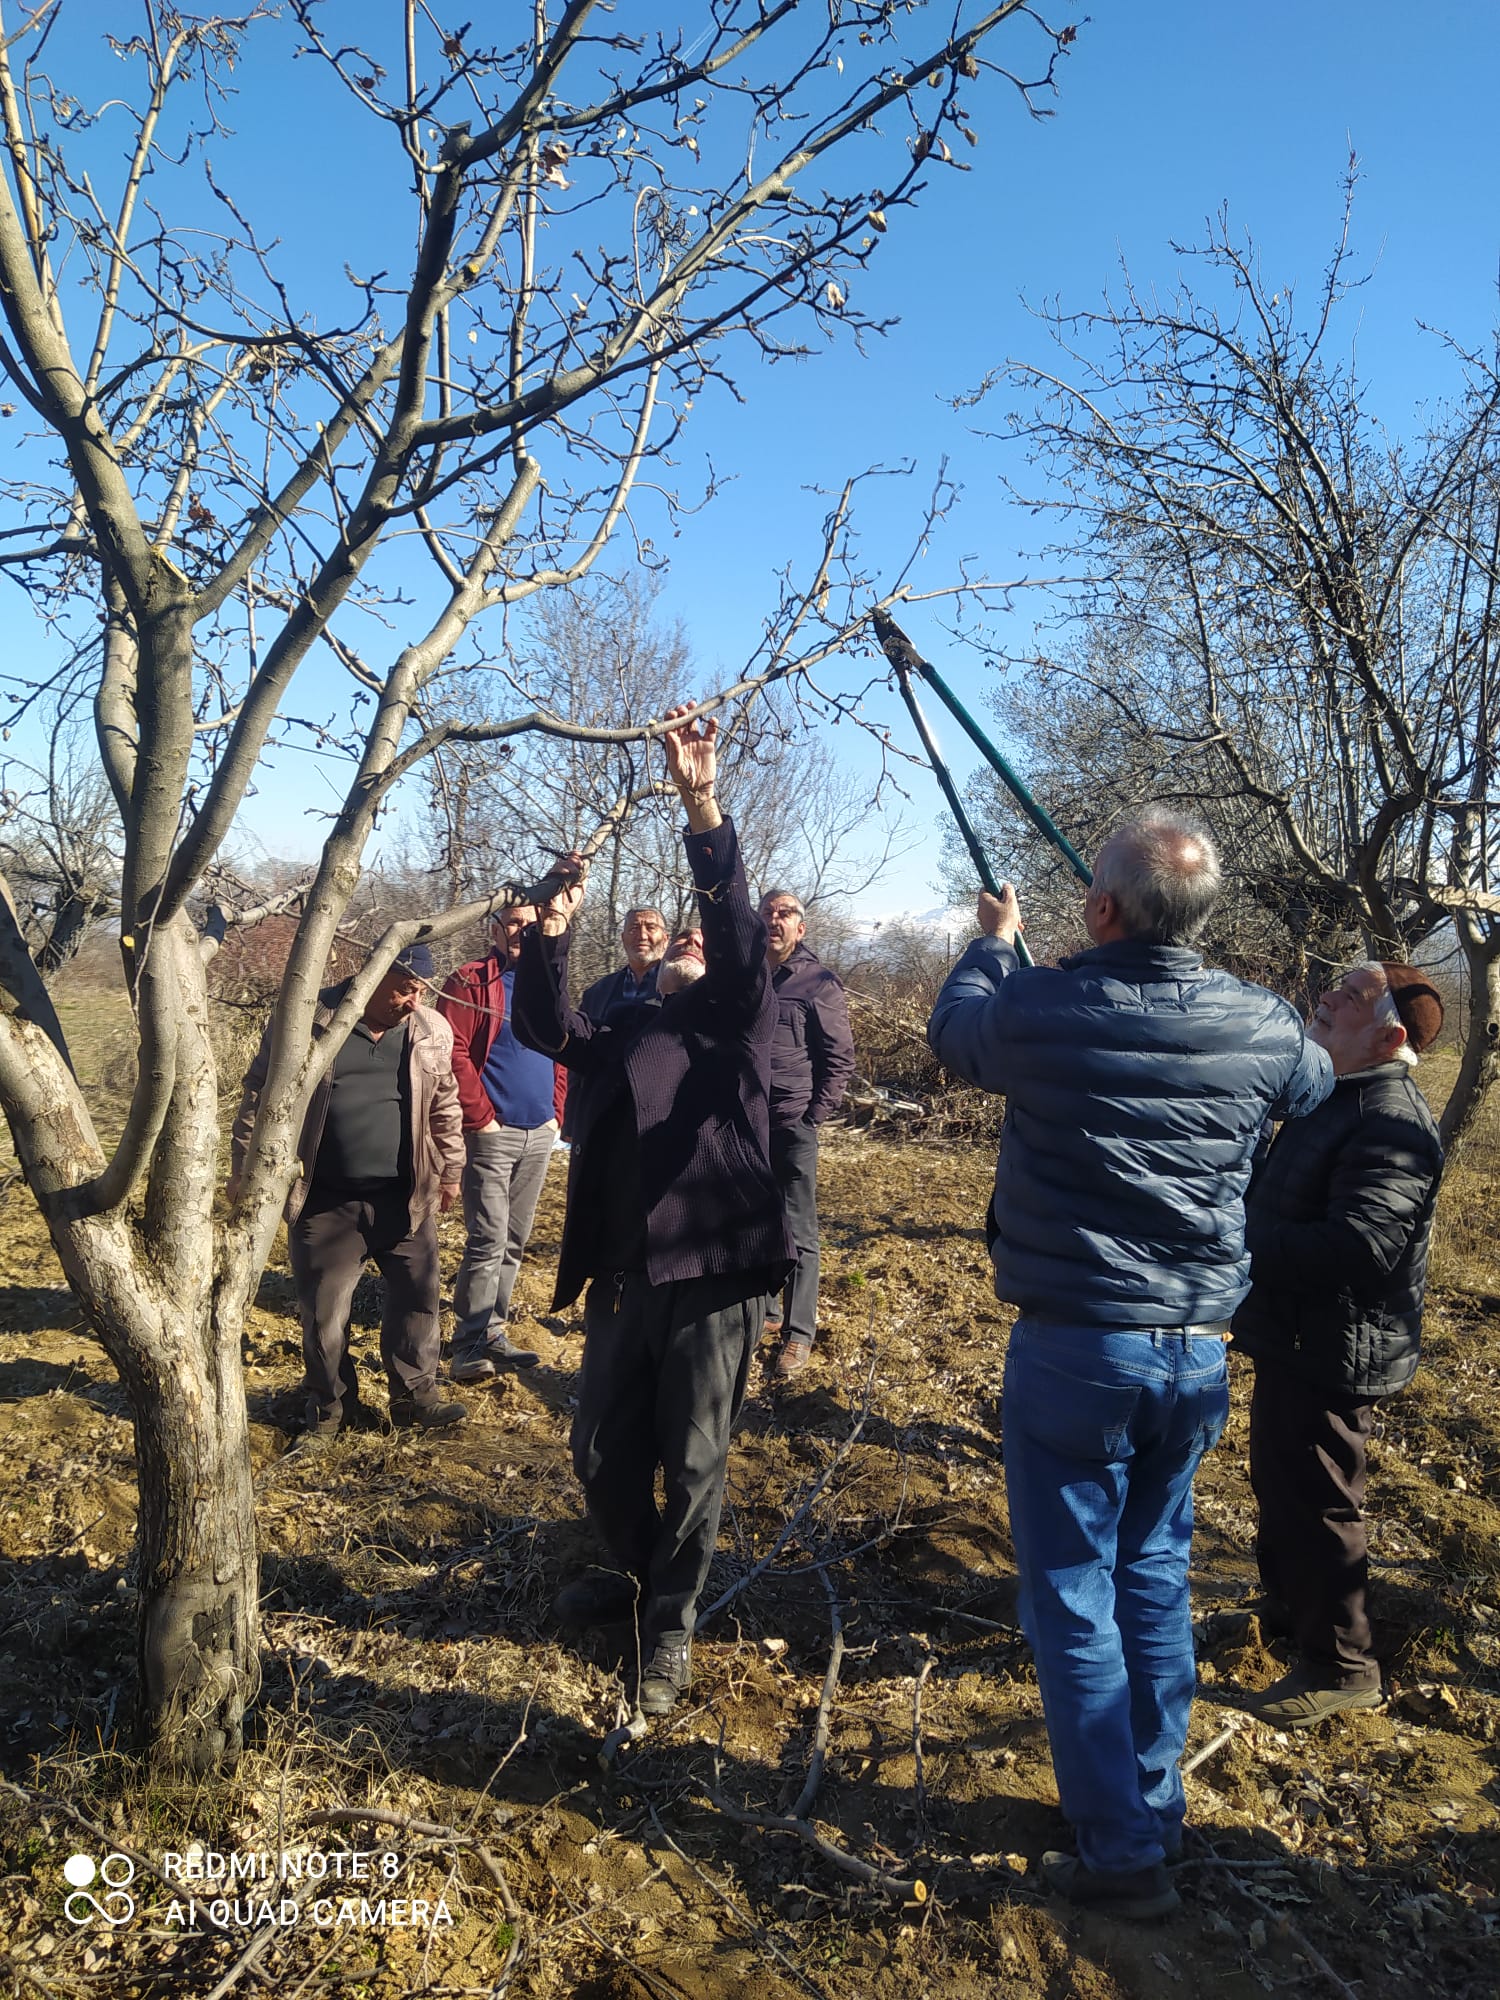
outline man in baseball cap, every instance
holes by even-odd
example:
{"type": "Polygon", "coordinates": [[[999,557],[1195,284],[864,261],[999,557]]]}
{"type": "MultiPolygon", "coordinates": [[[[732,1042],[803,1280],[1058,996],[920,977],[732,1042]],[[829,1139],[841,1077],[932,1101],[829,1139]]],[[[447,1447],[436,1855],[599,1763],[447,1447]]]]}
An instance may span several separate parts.
{"type": "Polygon", "coordinates": [[[1416,1370],[1431,1226],[1443,1160],[1438,1131],[1415,1077],[1417,1061],[1443,1028],[1443,999],[1426,974],[1409,965],[1374,960],[1353,967],[1321,997],[1307,1030],[1334,1063],[1335,1090],[1314,1112],[1284,1124],[1252,1183],[1246,1211],[1253,1286],[1234,1318],[1234,1343],[1255,1357],[1249,1464],[1259,1511],[1257,1543],[1264,1625],[1293,1641],[1296,1657],[1290,1671],[1249,1703],[1257,1717],[1281,1728],[1302,1727],[1347,1710],[1375,1708],[1383,1699],[1367,1609],[1366,1450],[1378,1401],[1404,1387],[1416,1370]]]}
{"type": "MultiPolygon", "coordinates": [[[[447,1020],[421,1002],[434,971],[431,948],[418,941],[396,955],[309,1101],[297,1149],[302,1170],[286,1202],[289,1252],[303,1328],[303,1450],[329,1444],[342,1429],[367,1427],[376,1420],[361,1398],[348,1332],[354,1292],[367,1260],[374,1260],[386,1285],[379,1342],[395,1427],[443,1430],[467,1415],[463,1404],[443,1398],[436,1387],[440,1339],[437,1216],[457,1199],[464,1159],[461,1110],[452,1067],[453,1036],[447,1020]]],[[[232,1135],[231,1200],[241,1171],[270,1062],[271,1024],[246,1076],[232,1135]]],[[[348,980],[320,992],[316,1019],[325,1028],[348,989],[348,980]]]]}

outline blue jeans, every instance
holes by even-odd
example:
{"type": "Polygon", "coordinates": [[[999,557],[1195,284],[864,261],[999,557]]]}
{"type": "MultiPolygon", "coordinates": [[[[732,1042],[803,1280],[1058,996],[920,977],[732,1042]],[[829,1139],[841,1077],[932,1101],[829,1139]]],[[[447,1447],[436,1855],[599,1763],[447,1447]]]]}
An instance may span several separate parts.
{"type": "Polygon", "coordinates": [[[1194,1470],[1225,1428],[1229,1401],[1224,1342],[1217,1336],[1113,1330],[1019,1319],[1012,1332],[1005,1371],[1002,1418],[1006,1486],[1020,1582],[1020,1617],[1034,1655],[1062,1809],[1074,1828],[1083,1864],[1102,1873],[1151,1867],[1179,1847],[1185,1797],[1179,1770],[1195,1683],[1188,1581],[1194,1470]]]}

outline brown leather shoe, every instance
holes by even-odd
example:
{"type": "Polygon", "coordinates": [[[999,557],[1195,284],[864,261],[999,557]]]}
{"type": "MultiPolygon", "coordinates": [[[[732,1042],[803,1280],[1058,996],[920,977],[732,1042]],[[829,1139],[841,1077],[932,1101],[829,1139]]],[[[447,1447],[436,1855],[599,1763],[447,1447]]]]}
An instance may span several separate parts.
{"type": "Polygon", "coordinates": [[[789,1336],[782,1343],[773,1368],[773,1377],[780,1382],[802,1373],[809,1365],[812,1349],[812,1340],[796,1336],[789,1336]]]}

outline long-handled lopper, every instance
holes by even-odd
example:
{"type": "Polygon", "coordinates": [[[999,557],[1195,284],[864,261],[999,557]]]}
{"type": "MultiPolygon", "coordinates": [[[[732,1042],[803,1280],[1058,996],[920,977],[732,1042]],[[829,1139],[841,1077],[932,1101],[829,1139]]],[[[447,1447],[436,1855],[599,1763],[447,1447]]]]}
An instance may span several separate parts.
{"type": "MultiPolygon", "coordinates": [[[[878,640],[901,682],[903,695],[916,720],[918,712],[906,681],[912,673],[920,675],[934,690],[1001,780],[1038,832],[1062,855],[1085,887],[1092,882],[1092,871],[936,670],[918,652],[907,636],[887,613],[877,607],[872,620],[878,640]]],[[[950,777],[941,769],[930,731],[919,721],[917,727],[972,855],[978,860],[975,839],[957,804],[950,777]]]]}
{"type": "MultiPolygon", "coordinates": [[[[997,897],[1001,887],[977,834],[964,808],[956,787],[913,688],[908,664],[896,656],[882,634],[882,642],[895,670],[899,687],[927,756],[985,890],[997,897]]],[[[1021,964],[1032,965],[1034,960],[1022,936],[1017,932],[1014,946],[1021,964]]]]}

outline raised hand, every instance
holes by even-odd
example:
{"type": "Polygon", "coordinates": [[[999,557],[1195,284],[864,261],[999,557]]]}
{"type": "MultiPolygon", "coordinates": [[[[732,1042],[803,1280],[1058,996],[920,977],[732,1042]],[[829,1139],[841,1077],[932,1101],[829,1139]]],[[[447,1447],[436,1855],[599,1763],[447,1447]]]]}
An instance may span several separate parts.
{"type": "MultiPolygon", "coordinates": [[[[661,739],[669,772],[686,809],[689,827],[693,831],[710,831],[721,822],[716,796],[718,720],[711,718],[684,722],[666,732],[661,739]]],[[[694,704],[678,704],[665,713],[667,722],[689,714],[694,704]]]]}
{"type": "MultiPolygon", "coordinates": [[[[712,790],[716,781],[718,720],[710,718],[685,722],[661,737],[669,773],[680,792],[702,792],[712,790]]],[[[666,712],[665,721],[691,712],[693,704],[678,704],[666,712]]]]}
{"type": "Polygon", "coordinates": [[[1001,884],[999,896],[984,892],[979,893],[977,909],[978,926],[983,935],[1002,938],[1013,944],[1017,932],[1024,928],[1020,916],[1018,900],[1010,881],[1001,884]]]}

